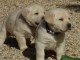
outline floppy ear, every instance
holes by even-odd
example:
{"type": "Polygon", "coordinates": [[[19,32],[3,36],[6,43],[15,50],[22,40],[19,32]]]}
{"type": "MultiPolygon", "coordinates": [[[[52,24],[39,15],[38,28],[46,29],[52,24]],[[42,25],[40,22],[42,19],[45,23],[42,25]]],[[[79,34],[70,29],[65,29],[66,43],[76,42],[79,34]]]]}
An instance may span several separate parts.
{"type": "Polygon", "coordinates": [[[54,17],[53,13],[49,12],[46,12],[45,15],[45,21],[49,24],[53,24],[53,17],[54,17]]]}
{"type": "Polygon", "coordinates": [[[29,15],[29,12],[27,8],[23,8],[25,9],[22,9],[22,15],[26,20],[28,13],[29,15]]]}
{"type": "Polygon", "coordinates": [[[30,26],[36,26],[36,24],[31,20],[29,15],[28,15],[30,11],[29,12],[28,8],[24,8],[22,11],[22,16],[24,17],[25,23],[26,21],[29,25],[30,26]]]}
{"type": "Polygon", "coordinates": [[[24,8],[21,13],[23,17],[25,22],[27,22],[30,26],[31,24],[31,23],[29,19],[28,18],[29,10],[26,8],[24,8]]]}

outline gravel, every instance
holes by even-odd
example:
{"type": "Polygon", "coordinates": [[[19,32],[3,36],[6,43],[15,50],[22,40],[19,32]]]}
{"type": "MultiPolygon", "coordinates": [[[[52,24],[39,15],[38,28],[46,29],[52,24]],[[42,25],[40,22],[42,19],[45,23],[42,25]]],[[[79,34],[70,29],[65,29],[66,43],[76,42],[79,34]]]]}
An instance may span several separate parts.
{"type": "MultiPolygon", "coordinates": [[[[25,7],[30,4],[32,3],[36,3],[41,5],[45,7],[43,8],[47,9],[45,10],[54,8],[59,7],[64,8],[68,10],[69,10],[69,11],[71,15],[72,29],[72,30],[67,32],[66,35],[66,44],[65,51],[66,55],[73,57],[80,58],[80,0],[0,0],[0,18],[1,18],[8,15],[9,13],[17,9],[17,8],[21,8],[25,7]]],[[[0,60],[35,60],[33,57],[35,57],[35,51],[32,50],[34,50],[32,46],[30,49],[30,50],[25,51],[26,54],[24,55],[25,54],[16,47],[17,42],[13,42],[15,43],[11,42],[13,41],[9,42],[7,40],[8,44],[7,43],[3,44],[4,45],[0,47],[0,60]],[[29,57],[27,56],[27,51],[29,56],[30,55],[32,57],[29,57]],[[10,46],[11,43],[12,46],[10,46]]]]}

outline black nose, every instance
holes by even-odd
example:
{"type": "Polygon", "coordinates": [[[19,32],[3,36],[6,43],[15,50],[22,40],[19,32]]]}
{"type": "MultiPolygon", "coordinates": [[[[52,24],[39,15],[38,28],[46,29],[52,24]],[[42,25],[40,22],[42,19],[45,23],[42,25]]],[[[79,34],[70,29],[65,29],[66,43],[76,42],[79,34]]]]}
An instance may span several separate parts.
{"type": "Polygon", "coordinates": [[[42,17],[42,20],[44,20],[44,17],[42,17]]]}
{"type": "Polygon", "coordinates": [[[69,23],[68,22],[67,27],[70,31],[71,29],[71,24],[69,23]]]}

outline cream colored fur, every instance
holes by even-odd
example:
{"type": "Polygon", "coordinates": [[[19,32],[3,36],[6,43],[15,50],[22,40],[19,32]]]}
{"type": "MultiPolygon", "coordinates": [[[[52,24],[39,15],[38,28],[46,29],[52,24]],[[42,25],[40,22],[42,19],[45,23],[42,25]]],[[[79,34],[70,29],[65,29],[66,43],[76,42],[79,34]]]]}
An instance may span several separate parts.
{"type": "Polygon", "coordinates": [[[68,27],[68,24],[72,25],[71,24],[69,20],[70,18],[68,11],[64,10],[66,9],[56,8],[56,9],[48,10],[50,11],[46,12],[45,17],[41,22],[38,27],[36,31],[36,45],[35,43],[36,51],[36,60],[46,60],[44,58],[45,54],[44,51],[45,49],[49,50],[50,49],[55,51],[57,55],[57,60],[60,60],[61,56],[64,55],[65,39],[64,41],[65,36],[65,32],[71,28],[71,27],[72,26],[68,27]],[[45,22],[48,24],[49,28],[52,28],[50,29],[54,32],[49,33],[47,32],[45,22]]]}
{"type": "MultiPolygon", "coordinates": [[[[15,36],[19,46],[20,50],[24,50],[28,48],[26,44],[26,39],[29,38],[33,38],[34,36],[34,32],[37,26],[37,22],[38,24],[42,18],[43,16],[44,18],[44,15],[45,11],[43,7],[37,4],[32,4],[24,8],[20,9],[17,10],[12,13],[6,18],[6,23],[5,21],[6,26],[5,24],[6,30],[6,31],[12,35],[14,35],[15,36]]],[[[3,38],[3,41],[0,41],[1,44],[0,45],[2,45],[4,40],[3,38]]],[[[0,33],[5,33],[3,32],[2,32],[0,33]]],[[[2,38],[1,35],[0,37],[2,38]]]]}

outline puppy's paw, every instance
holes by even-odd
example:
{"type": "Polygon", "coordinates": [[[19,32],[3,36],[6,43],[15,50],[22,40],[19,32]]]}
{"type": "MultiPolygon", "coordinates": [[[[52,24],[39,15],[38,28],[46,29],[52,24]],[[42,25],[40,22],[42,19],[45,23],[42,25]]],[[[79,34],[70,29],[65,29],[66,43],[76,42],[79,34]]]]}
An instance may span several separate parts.
{"type": "Polygon", "coordinates": [[[50,57],[49,57],[45,60],[54,60],[50,57]]]}
{"type": "Polygon", "coordinates": [[[24,46],[20,47],[20,50],[23,51],[28,48],[27,46],[24,46]]]}
{"type": "Polygon", "coordinates": [[[5,39],[0,39],[0,48],[4,43],[5,39]]]}
{"type": "Polygon", "coordinates": [[[3,42],[0,42],[0,48],[3,44],[3,42]]]}

